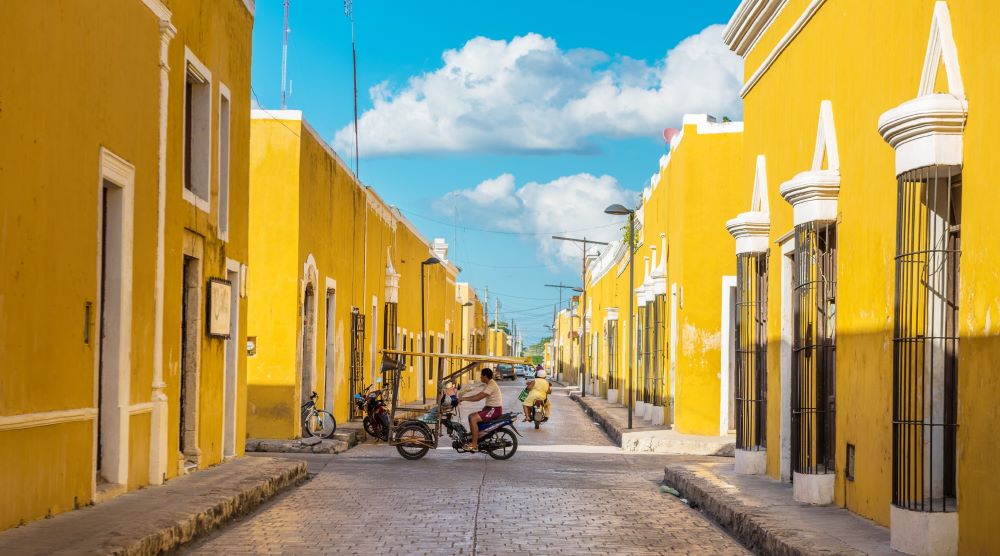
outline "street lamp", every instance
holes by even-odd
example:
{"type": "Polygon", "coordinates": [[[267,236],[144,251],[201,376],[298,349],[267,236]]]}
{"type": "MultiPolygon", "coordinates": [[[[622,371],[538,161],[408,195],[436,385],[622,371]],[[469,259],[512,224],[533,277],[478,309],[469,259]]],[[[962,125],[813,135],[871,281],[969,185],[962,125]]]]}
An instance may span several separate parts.
{"type": "MultiPolygon", "coordinates": [[[[427,336],[425,322],[425,294],[424,267],[432,265],[440,264],[441,260],[432,256],[421,262],[420,280],[421,282],[421,351],[426,354],[426,338],[427,336]]],[[[421,390],[423,403],[426,403],[426,389],[427,363],[427,357],[423,356],[423,372],[421,390]]]]}
{"type": "Polygon", "coordinates": [[[634,244],[635,240],[634,235],[635,230],[634,223],[635,211],[629,209],[620,204],[614,204],[607,207],[604,212],[609,215],[628,216],[629,262],[629,323],[628,346],[628,375],[629,379],[628,392],[628,429],[632,429],[634,405],[633,376],[634,322],[634,253],[635,249],[634,244]]]}

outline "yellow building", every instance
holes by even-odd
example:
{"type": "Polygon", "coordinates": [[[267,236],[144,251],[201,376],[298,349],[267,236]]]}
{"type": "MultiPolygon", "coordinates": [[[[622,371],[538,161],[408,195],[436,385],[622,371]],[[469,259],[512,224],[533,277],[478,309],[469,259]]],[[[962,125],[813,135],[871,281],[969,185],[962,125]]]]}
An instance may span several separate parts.
{"type": "Polygon", "coordinates": [[[486,354],[486,318],[484,305],[471,285],[460,281],[456,286],[456,296],[460,318],[461,341],[458,352],[472,354],[486,354]]]}
{"type": "MultiPolygon", "coordinates": [[[[357,417],[349,401],[380,378],[380,351],[384,346],[436,352],[458,352],[466,335],[463,329],[482,332],[482,309],[470,287],[456,288],[457,267],[447,261],[447,246],[441,238],[429,243],[398,210],[385,204],[373,190],[358,183],[352,173],[298,111],[255,111],[251,121],[250,209],[250,294],[260,300],[250,306],[248,330],[253,351],[248,360],[248,435],[257,438],[292,438],[300,436],[300,407],[314,391],[319,395],[318,405],[332,412],[340,423],[357,417]],[[421,284],[424,288],[426,343],[421,332],[421,284]]],[[[424,361],[410,359],[400,381],[400,400],[421,402],[435,394],[435,369],[424,369],[424,361]]]]}
{"type": "Polygon", "coordinates": [[[579,315],[575,314],[575,309],[563,309],[558,312],[553,327],[555,360],[553,369],[558,380],[567,384],[579,385],[579,368],[580,354],[579,331],[580,326],[579,315]]]}
{"type": "Polygon", "coordinates": [[[511,354],[512,350],[510,337],[505,330],[494,326],[488,329],[487,339],[488,349],[488,355],[506,356],[511,354]]]}
{"type": "Polygon", "coordinates": [[[914,0],[901,10],[897,3],[860,0],[744,0],[724,33],[727,44],[745,60],[745,83],[742,89],[746,127],[741,169],[748,199],[755,180],[759,192],[731,228],[754,258],[744,289],[762,284],[750,297],[766,320],[761,337],[744,338],[754,355],[749,369],[766,368],[766,473],[793,482],[794,498],[813,503],[835,503],[890,527],[893,548],[916,554],[994,554],[1000,547],[994,512],[1000,487],[995,401],[1000,395],[1000,343],[994,322],[1000,308],[1000,283],[995,278],[1000,249],[995,232],[995,178],[1000,162],[993,154],[1000,117],[996,63],[1000,37],[990,26],[996,3],[985,0],[914,0]]]}
{"type": "Polygon", "coordinates": [[[591,266],[588,273],[587,346],[590,392],[615,402],[628,403],[628,353],[629,291],[635,296],[633,367],[636,417],[648,425],[669,425],[679,433],[714,436],[726,435],[732,427],[734,400],[732,333],[734,307],[735,265],[731,255],[733,240],[721,227],[739,204],[739,159],[742,155],[742,122],[718,122],[708,115],[689,115],[671,143],[671,153],[660,160],[660,171],[652,177],[637,212],[634,284],[628,284],[628,244],[623,240],[613,242],[591,266]]]}
{"type": "Polygon", "coordinates": [[[208,4],[186,0],[110,0],[52,4],[5,2],[0,7],[0,46],[16,55],[0,68],[0,81],[6,84],[0,121],[0,184],[5,202],[0,210],[0,246],[6,271],[0,274],[0,361],[4,362],[0,392],[0,443],[5,447],[0,486],[0,529],[95,502],[242,454],[246,302],[241,285],[247,259],[249,104],[252,2],[222,0],[208,4]]]}

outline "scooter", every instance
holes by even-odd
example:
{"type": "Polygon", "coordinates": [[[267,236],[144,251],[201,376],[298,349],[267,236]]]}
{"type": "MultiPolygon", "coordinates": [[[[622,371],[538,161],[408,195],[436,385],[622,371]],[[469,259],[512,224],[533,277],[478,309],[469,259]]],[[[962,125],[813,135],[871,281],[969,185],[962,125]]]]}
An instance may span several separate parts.
{"type": "MultiPolygon", "coordinates": [[[[529,413],[526,417],[533,423],[536,430],[540,428],[540,425],[549,420],[550,404],[548,395],[551,395],[551,385],[550,387],[545,400],[535,400],[533,404],[529,409],[529,413]]],[[[525,388],[519,396],[519,400],[523,403],[534,386],[534,379],[528,381],[525,388]]]]}
{"type": "Polygon", "coordinates": [[[359,411],[363,414],[363,425],[366,433],[380,440],[388,440],[389,430],[389,415],[384,398],[384,388],[375,389],[374,385],[370,385],[363,394],[355,394],[354,402],[359,411]]]}
{"type": "MultiPolygon", "coordinates": [[[[458,405],[457,395],[443,394],[438,406],[419,420],[411,421],[401,426],[397,438],[405,434],[424,433],[427,440],[434,438],[427,423],[434,423],[437,419],[435,412],[442,411],[441,422],[452,442],[452,447],[459,453],[477,453],[464,448],[471,440],[471,433],[460,420],[455,418],[458,405]],[[423,431],[408,431],[412,428],[423,428],[423,431]]],[[[515,454],[518,446],[515,418],[521,412],[507,412],[492,420],[478,423],[479,431],[478,452],[482,452],[497,460],[507,460],[515,454]]],[[[397,449],[405,459],[419,459],[428,452],[426,447],[398,445],[397,449]]]]}

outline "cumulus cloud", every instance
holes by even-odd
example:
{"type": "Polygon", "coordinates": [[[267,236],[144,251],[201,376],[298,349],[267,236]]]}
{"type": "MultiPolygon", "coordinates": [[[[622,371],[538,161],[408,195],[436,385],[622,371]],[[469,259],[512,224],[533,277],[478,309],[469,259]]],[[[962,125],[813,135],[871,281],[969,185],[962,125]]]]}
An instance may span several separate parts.
{"type": "MultiPolygon", "coordinates": [[[[441,68],[410,78],[405,86],[397,90],[385,81],[369,90],[374,106],[359,118],[361,152],[368,156],[437,152],[567,152],[592,150],[594,136],[629,137],[658,135],[664,127],[677,125],[684,113],[713,113],[738,118],[743,113],[738,93],[742,79],[742,60],[726,48],[721,39],[723,25],[714,25],[685,39],[654,63],[622,56],[614,58],[593,49],[560,49],[554,39],[531,33],[505,41],[476,36],[459,49],[445,51],[441,68]]],[[[332,144],[343,153],[353,149],[353,123],[337,131],[332,144]]]]}
{"type": "Polygon", "coordinates": [[[566,232],[600,241],[610,241],[621,236],[621,218],[604,214],[604,208],[613,203],[634,204],[636,193],[622,188],[614,177],[606,175],[599,176],[583,173],[561,177],[545,183],[529,182],[518,188],[513,175],[506,173],[495,178],[487,179],[474,187],[450,192],[436,202],[434,209],[450,216],[457,214],[461,222],[481,228],[536,234],[525,236],[525,242],[534,246],[539,259],[556,267],[565,265],[575,269],[580,263],[580,249],[577,244],[550,239],[552,233],[566,232]]]}

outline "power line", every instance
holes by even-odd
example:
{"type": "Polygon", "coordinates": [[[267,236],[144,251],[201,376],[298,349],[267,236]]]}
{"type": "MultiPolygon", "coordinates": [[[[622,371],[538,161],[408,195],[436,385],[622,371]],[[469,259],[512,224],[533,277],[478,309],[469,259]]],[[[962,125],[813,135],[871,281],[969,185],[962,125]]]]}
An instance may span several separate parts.
{"type": "Polygon", "coordinates": [[[608,228],[613,227],[621,227],[619,223],[615,223],[599,226],[570,230],[531,232],[518,232],[503,230],[496,230],[472,227],[455,223],[444,222],[416,212],[396,206],[398,210],[425,220],[446,226],[452,226],[460,228],[466,231],[471,231],[503,235],[520,236],[533,236],[575,232],[588,231],[608,228]]]}

